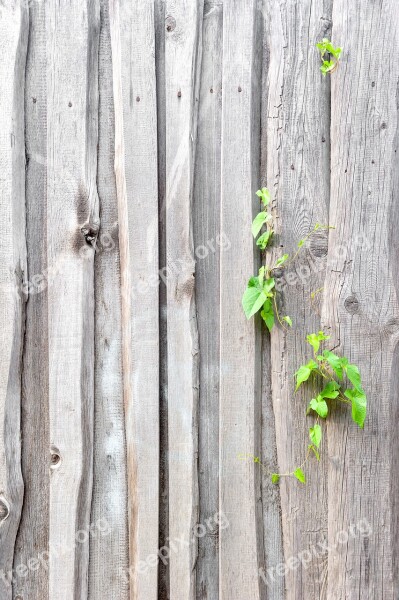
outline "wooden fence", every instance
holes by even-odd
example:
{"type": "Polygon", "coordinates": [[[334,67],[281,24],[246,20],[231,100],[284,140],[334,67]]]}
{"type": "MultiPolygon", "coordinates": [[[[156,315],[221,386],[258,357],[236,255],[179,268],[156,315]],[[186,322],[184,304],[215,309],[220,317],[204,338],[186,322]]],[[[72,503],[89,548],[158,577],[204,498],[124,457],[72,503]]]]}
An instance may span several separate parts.
{"type": "Polygon", "coordinates": [[[344,600],[393,600],[398,598],[399,469],[398,400],[399,163],[398,159],[399,8],[392,0],[0,0],[0,339],[0,600],[344,600]],[[336,411],[326,425],[321,460],[307,463],[307,485],[286,478],[276,487],[260,465],[244,456],[258,456],[270,471],[291,469],[305,455],[307,434],[306,393],[294,393],[293,373],[308,355],[304,336],[323,327],[332,335],[329,343],[359,365],[370,403],[364,432],[354,426],[347,411],[336,411]],[[257,319],[246,321],[240,302],[247,281],[261,263],[251,235],[251,221],[259,206],[255,190],[267,184],[278,226],[274,247],[289,253],[316,222],[334,224],[335,230],[318,232],[282,283],[281,303],[294,322],[289,334],[277,326],[270,337],[257,319]],[[338,71],[323,79],[315,43],[326,36],[344,48],[338,71]],[[310,293],[324,287],[311,303],[310,293]]]}

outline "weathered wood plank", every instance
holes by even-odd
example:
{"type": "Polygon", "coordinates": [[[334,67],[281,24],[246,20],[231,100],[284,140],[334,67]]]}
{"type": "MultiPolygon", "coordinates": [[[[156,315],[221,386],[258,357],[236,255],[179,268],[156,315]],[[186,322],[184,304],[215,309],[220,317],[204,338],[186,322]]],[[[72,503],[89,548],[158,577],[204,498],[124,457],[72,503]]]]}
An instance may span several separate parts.
{"type": "Polygon", "coordinates": [[[26,308],[26,322],[22,382],[22,470],[25,487],[23,508],[14,557],[15,581],[13,592],[14,597],[48,599],[48,568],[47,570],[49,523],[49,452],[48,369],[47,290],[49,280],[47,274],[47,229],[46,225],[47,203],[46,157],[47,153],[47,97],[46,74],[45,3],[34,2],[29,7],[29,43],[26,70],[25,105],[26,187],[26,231],[28,254],[28,282],[27,291],[29,298],[26,308]],[[26,572],[17,569],[19,565],[28,565],[30,560],[38,558],[40,562],[39,567],[26,572]]]}
{"type": "MultiPolygon", "coordinates": [[[[159,266],[160,274],[166,274],[166,133],[166,107],[165,96],[166,92],[165,79],[165,37],[167,33],[165,25],[165,0],[155,0],[155,49],[156,71],[157,101],[158,182],[158,202],[159,266]]],[[[168,399],[167,380],[168,376],[167,361],[167,293],[165,276],[160,276],[159,303],[160,382],[160,475],[159,532],[159,548],[168,547],[169,523],[169,512],[168,491],[169,487],[168,438],[168,399]]],[[[158,575],[158,586],[159,600],[169,600],[169,561],[165,558],[159,562],[158,575]]]]}
{"type": "Polygon", "coordinates": [[[95,262],[95,400],[94,427],[94,478],[91,519],[94,534],[90,538],[89,598],[95,600],[114,597],[123,600],[129,599],[127,486],[125,428],[123,396],[120,261],[118,237],[118,211],[116,185],[114,170],[115,144],[112,61],[109,15],[109,0],[101,0],[101,22],[99,56],[99,129],[97,185],[101,210],[101,228],[97,242],[95,262]]]}
{"type": "Polygon", "coordinates": [[[47,221],[48,264],[54,271],[53,283],[48,290],[49,383],[51,473],[50,477],[49,596],[52,600],[87,597],[89,543],[83,541],[89,533],[92,483],[94,359],[94,308],[93,277],[94,245],[99,225],[96,182],[97,170],[97,149],[99,2],[95,0],[72,0],[66,4],[46,3],[46,18],[48,112],[47,119],[47,221]]]}
{"type": "Polygon", "coordinates": [[[332,600],[356,597],[394,599],[398,593],[398,531],[397,508],[398,486],[397,464],[398,448],[396,426],[398,414],[398,291],[397,274],[399,262],[396,226],[399,217],[398,156],[398,83],[399,71],[396,57],[399,44],[397,2],[387,0],[377,7],[373,1],[347,3],[342,0],[335,0],[333,11],[333,41],[344,47],[340,66],[332,78],[331,117],[331,220],[336,226],[330,237],[324,313],[325,322],[331,329],[334,346],[360,367],[369,405],[364,431],[360,431],[351,420],[350,411],[343,411],[330,420],[328,435],[329,457],[329,515],[328,598],[332,600]]]}
{"type": "Polygon", "coordinates": [[[197,555],[197,541],[193,535],[194,527],[198,520],[197,423],[198,379],[198,337],[194,293],[194,270],[191,205],[192,201],[199,77],[200,69],[203,1],[180,0],[166,3],[165,77],[166,83],[166,222],[168,338],[168,415],[169,449],[169,535],[172,540],[179,539],[183,540],[177,552],[170,553],[170,600],[177,600],[181,598],[193,599],[196,593],[195,566],[197,555]]]}
{"type": "Polygon", "coordinates": [[[221,200],[221,230],[231,243],[231,250],[221,253],[220,267],[220,507],[229,523],[228,527],[220,531],[220,596],[220,600],[261,599],[261,593],[258,567],[262,557],[260,506],[259,472],[252,462],[237,460],[241,452],[255,454],[260,448],[260,337],[253,320],[247,321],[242,310],[241,299],[247,281],[255,269],[255,252],[250,233],[255,204],[259,173],[259,90],[253,87],[260,77],[260,63],[257,48],[257,26],[260,16],[257,12],[257,3],[253,0],[232,0],[223,5],[223,66],[221,200]]]}
{"type": "Polygon", "coordinates": [[[199,442],[198,453],[199,475],[199,521],[205,528],[198,540],[197,583],[197,597],[203,600],[217,600],[219,586],[218,563],[218,526],[214,518],[219,508],[219,341],[219,257],[221,249],[226,250],[227,244],[222,244],[220,236],[220,186],[222,63],[223,7],[221,2],[205,2],[203,25],[203,45],[198,120],[198,132],[194,186],[193,213],[193,225],[196,268],[196,299],[200,352],[199,375],[199,442]]]}
{"type": "MultiPolygon", "coordinates": [[[[321,0],[316,2],[306,1],[296,5],[295,12],[277,0],[265,3],[269,62],[267,82],[266,136],[267,140],[267,176],[265,182],[271,191],[278,222],[277,244],[281,253],[294,253],[299,241],[318,223],[328,223],[329,185],[329,79],[323,79],[319,69],[320,63],[315,43],[330,33],[331,1],[321,0]]],[[[291,472],[304,461],[308,443],[308,430],[313,420],[305,415],[305,408],[313,393],[308,387],[294,395],[294,374],[298,367],[311,358],[311,349],[305,340],[307,334],[320,329],[320,316],[311,308],[310,293],[322,287],[324,280],[327,236],[324,231],[313,238],[309,247],[285,273],[280,281],[282,314],[290,315],[293,321],[293,329],[287,332],[278,327],[273,330],[271,340],[272,397],[275,417],[277,450],[279,473],[291,472]]],[[[322,462],[310,459],[304,467],[308,481],[306,488],[293,478],[282,478],[280,488],[285,560],[326,540],[327,526],[326,441],[323,441],[322,462]]],[[[313,559],[295,569],[287,568],[285,574],[286,599],[325,598],[326,560],[313,559]]],[[[268,578],[268,586],[275,586],[282,573],[268,578]]],[[[268,570],[276,566],[267,563],[268,570]]]]}
{"type": "Polygon", "coordinates": [[[23,287],[27,274],[25,226],[25,158],[24,135],[24,104],[25,70],[28,34],[28,11],[20,2],[12,1],[1,7],[0,18],[0,79],[1,83],[0,106],[0,220],[2,227],[0,243],[0,342],[2,353],[0,364],[0,540],[0,596],[6,600],[12,600],[12,574],[14,547],[22,508],[24,489],[21,471],[21,447],[20,430],[21,396],[21,357],[23,346],[25,323],[25,297],[23,287]]]}
{"type": "Polygon", "coordinates": [[[116,131],[116,148],[115,165],[118,195],[122,284],[123,356],[129,502],[130,568],[130,599],[142,598],[157,599],[157,565],[145,562],[158,551],[159,476],[159,388],[158,219],[157,144],[154,0],[135,3],[125,0],[119,2],[111,0],[111,36],[112,40],[116,131]]]}

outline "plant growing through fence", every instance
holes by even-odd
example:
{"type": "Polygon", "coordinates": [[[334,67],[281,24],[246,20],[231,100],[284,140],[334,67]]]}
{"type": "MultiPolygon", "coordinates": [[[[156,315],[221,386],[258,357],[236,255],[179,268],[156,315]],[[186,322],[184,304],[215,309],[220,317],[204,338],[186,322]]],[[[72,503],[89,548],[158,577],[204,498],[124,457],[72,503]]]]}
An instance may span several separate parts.
{"type": "MultiPolygon", "coordinates": [[[[322,439],[321,420],[326,419],[334,402],[344,403],[351,406],[352,419],[360,428],[364,427],[367,409],[367,401],[358,367],[343,356],[339,356],[328,349],[319,350],[329,338],[323,331],[307,335],[306,339],[313,350],[313,355],[307,363],[299,367],[295,374],[296,380],[295,392],[310,380],[320,383],[320,391],[310,401],[307,408],[307,414],[317,415],[316,422],[309,429],[309,442],[304,460],[300,466],[287,473],[270,473],[272,482],[277,484],[282,476],[292,476],[302,483],[307,482],[303,468],[312,453],[320,461],[319,451],[322,439]]],[[[287,331],[287,325],[292,327],[292,320],[288,315],[281,317],[278,308],[277,291],[273,275],[276,270],[284,268],[298,257],[307,240],[318,230],[331,228],[331,226],[317,224],[306,236],[298,242],[296,251],[292,257],[285,253],[276,260],[272,266],[262,265],[257,275],[250,278],[243,296],[242,303],[247,320],[259,313],[271,333],[276,320],[287,331]]],[[[252,235],[257,239],[256,244],[263,252],[270,246],[274,233],[272,215],[269,210],[270,194],[266,187],[256,192],[265,208],[256,216],[252,224],[252,235]]],[[[251,457],[255,462],[266,468],[257,457],[251,457]]],[[[321,290],[316,290],[315,294],[321,290]]]]}
{"type": "Polygon", "coordinates": [[[320,69],[324,77],[329,73],[334,72],[338,66],[342,48],[338,47],[334,47],[330,40],[323,38],[323,40],[315,45],[319,50],[322,63],[320,69]]]}

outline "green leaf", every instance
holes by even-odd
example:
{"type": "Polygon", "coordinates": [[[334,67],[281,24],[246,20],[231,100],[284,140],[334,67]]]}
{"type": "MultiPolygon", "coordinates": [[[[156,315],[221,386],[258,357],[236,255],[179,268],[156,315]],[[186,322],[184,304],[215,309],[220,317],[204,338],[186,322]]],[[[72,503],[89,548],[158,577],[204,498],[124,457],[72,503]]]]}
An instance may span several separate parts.
{"type": "Polygon", "coordinates": [[[330,61],[324,60],[320,68],[321,72],[322,72],[323,76],[326,76],[328,72],[329,72],[334,68],[335,64],[333,61],[330,61]]]}
{"type": "Polygon", "coordinates": [[[265,272],[265,268],[263,265],[259,270],[258,279],[258,283],[259,281],[260,286],[262,286],[264,279],[265,272]]]}
{"type": "Polygon", "coordinates": [[[314,445],[312,444],[311,443],[308,447],[308,450],[312,450],[315,455],[318,461],[320,460],[320,455],[318,451],[314,445]]]}
{"type": "Polygon", "coordinates": [[[343,378],[343,368],[342,359],[332,352],[327,350],[326,349],[323,353],[324,360],[325,359],[326,360],[334,371],[338,378],[341,379],[343,378]]]}
{"type": "Polygon", "coordinates": [[[299,240],[298,244],[298,248],[300,248],[304,245],[305,241],[306,240],[303,239],[299,240]]]}
{"type": "Polygon", "coordinates": [[[307,410],[311,409],[315,411],[321,418],[326,418],[328,414],[328,406],[325,400],[324,401],[319,394],[316,399],[312,399],[309,405],[309,409],[307,410]]]}
{"type": "Polygon", "coordinates": [[[301,468],[297,468],[293,473],[297,480],[304,484],[306,483],[306,478],[304,473],[302,469],[301,468]]]}
{"type": "Polygon", "coordinates": [[[258,239],[255,244],[262,249],[260,250],[265,250],[266,248],[269,244],[271,240],[273,235],[273,231],[269,229],[270,230],[265,231],[258,239]]]}
{"type": "Polygon", "coordinates": [[[319,449],[320,445],[322,437],[322,431],[320,425],[316,423],[314,426],[309,429],[309,434],[310,440],[315,447],[319,449]]]}
{"type": "Polygon", "coordinates": [[[325,335],[323,331],[320,331],[316,334],[314,333],[307,335],[306,339],[308,343],[312,346],[315,354],[318,352],[320,346],[320,342],[327,340],[331,337],[326,335],[325,335]]]}
{"type": "Polygon", "coordinates": [[[357,366],[352,364],[349,364],[344,367],[346,374],[348,378],[351,382],[354,387],[355,388],[360,391],[364,391],[362,389],[361,378],[359,370],[357,366]]]}
{"type": "Polygon", "coordinates": [[[283,318],[283,322],[284,320],[291,328],[292,326],[292,321],[290,317],[288,316],[284,316],[283,318]]]}
{"type": "Polygon", "coordinates": [[[282,265],[288,260],[289,256],[288,254],[284,254],[283,256],[279,258],[276,262],[276,267],[278,267],[282,265]]]}
{"type": "Polygon", "coordinates": [[[271,478],[272,483],[274,484],[278,484],[280,479],[280,478],[279,474],[276,473],[272,473],[271,478]]]}
{"type": "Polygon", "coordinates": [[[275,319],[273,310],[271,302],[268,298],[263,306],[263,308],[261,312],[261,316],[265,323],[269,331],[270,333],[274,325],[275,319]]]}
{"type": "Polygon", "coordinates": [[[262,211],[257,215],[253,221],[252,226],[252,231],[253,237],[256,237],[260,231],[263,225],[267,220],[268,217],[266,212],[262,211]]]}
{"type": "Polygon", "coordinates": [[[242,300],[242,304],[245,314],[248,319],[258,312],[266,300],[267,298],[265,294],[262,290],[257,287],[252,286],[248,286],[244,293],[242,300]]]}
{"type": "Polygon", "coordinates": [[[256,193],[257,195],[261,200],[266,207],[269,204],[270,200],[270,193],[268,189],[264,187],[262,189],[257,191],[256,193]]]}
{"type": "Polygon", "coordinates": [[[320,397],[323,398],[335,399],[339,394],[340,385],[335,381],[330,381],[324,388],[320,393],[320,397]]]}
{"type": "Polygon", "coordinates": [[[353,421],[357,423],[359,427],[363,429],[366,416],[367,412],[367,400],[366,396],[363,392],[356,389],[347,389],[344,394],[351,401],[352,405],[352,417],[353,421]]]}
{"type": "Polygon", "coordinates": [[[265,294],[269,294],[271,291],[271,290],[275,288],[275,280],[274,278],[270,278],[266,280],[263,285],[263,291],[265,294]]]}
{"type": "Polygon", "coordinates": [[[298,391],[297,390],[302,383],[308,380],[310,375],[312,371],[318,368],[317,363],[314,363],[316,362],[312,360],[306,365],[302,365],[295,374],[296,376],[296,386],[295,391],[298,391]]]}

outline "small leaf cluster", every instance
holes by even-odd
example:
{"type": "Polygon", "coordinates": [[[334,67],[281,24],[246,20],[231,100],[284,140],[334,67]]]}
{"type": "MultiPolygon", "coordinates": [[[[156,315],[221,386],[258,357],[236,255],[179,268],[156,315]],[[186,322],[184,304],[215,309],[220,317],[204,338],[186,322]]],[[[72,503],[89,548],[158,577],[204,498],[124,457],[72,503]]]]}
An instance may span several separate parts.
{"type": "Polygon", "coordinates": [[[326,349],[320,354],[319,351],[321,343],[330,338],[320,331],[316,334],[307,335],[307,342],[313,347],[314,357],[305,365],[300,366],[296,373],[296,390],[312,376],[320,376],[324,382],[324,387],[316,397],[311,399],[308,408],[308,413],[312,411],[323,419],[327,417],[329,410],[327,401],[333,398],[352,406],[352,420],[363,430],[367,409],[367,398],[362,386],[361,376],[358,368],[355,364],[351,364],[347,358],[336,354],[326,349]],[[348,381],[353,387],[344,386],[344,380],[348,381]]]}
{"type": "MultiPolygon", "coordinates": [[[[320,229],[327,229],[330,227],[317,223],[314,227],[303,239],[299,240],[295,254],[291,258],[287,253],[280,256],[271,267],[267,265],[260,268],[258,275],[250,278],[242,299],[242,304],[245,315],[249,319],[259,312],[269,331],[271,331],[276,321],[285,329],[292,326],[292,319],[288,315],[280,316],[278,309],[276,283],[273,274],[276,270],[284,268],[295,260],[308,239],[314,233],[320,229]]],[[[270,246],[274,232],[272,215],[268,210],[268,206],[270,202],[270,193],[268,189],[264,187],[256,192],[264,205],[264,209],[257,214],[252,224],[252,234],[255,239],[260,234],[256,242],[257,246],[263,251],[270,246]],[[261,233],[261,229],[266,225],[266,231],[261,233]]]]}
{"type": "Polygon", "coordinates": [[[331,74],[337,67],[342,50],[342,48],[338,47],[334,47],[330,40],[323,38],[323,40],[315,45],[319,49],[322,62],[320,69],[324,77],[329,73],[331,74]],[[326,59],[326,54],[328,56],[326,59]]]}

